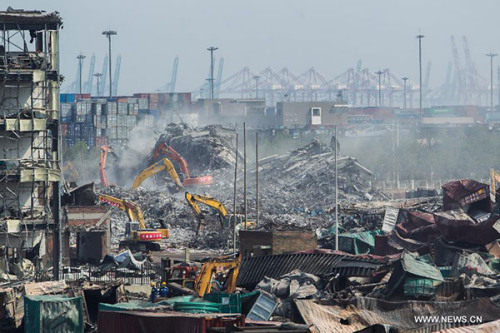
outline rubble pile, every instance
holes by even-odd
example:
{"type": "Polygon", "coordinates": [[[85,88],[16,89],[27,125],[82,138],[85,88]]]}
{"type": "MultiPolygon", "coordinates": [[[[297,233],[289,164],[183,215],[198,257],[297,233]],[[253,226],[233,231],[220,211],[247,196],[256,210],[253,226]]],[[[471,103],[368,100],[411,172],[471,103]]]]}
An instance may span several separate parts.
{"type": "MultiPolygon", "coordinates": [[[[335,156],[330,147],[314,139],[311,143],[288,154],[268,157],[259,161],[260,176],[263,183],[271,183],[280,188],[286,199],[300,200],[307,203],[311,206],[331,206],[335,188],[335,156]]],[[[347,156],[340,156],[337,160],[339,175],[338,179],[339,199],[345,201],[357,201],[377,199],[381,196],[371,185],[372,172],[357,162],[355,158],[347,156]]]]}
{"type": "Polygon", "coordinates": [[[191,128],[184,124],[172,124],[167,125],[165,133],[161,135],[156,144],[164,143],[168,146],[172,147],[184,157],[188,162],[191,169],[198,171],[203,171],[211,169],[219,169],[233,166],[235,162],[235,150],[234,146],[235,138],[234,130],[225,128],[219,125],[212,125],[201,128],[191,128]]]}
{"type": "MultiPolygon", "coordinates": [[[[210,248],[219,248],[220,244],[224,245],[228,238],[219,232],[219,223],[208,224],[205,229],[203,237],[196,239],[196,231],[198,223],[191,209],[187,204],[183,193],[172,194],[166,189],[151,190],[140,187],[135,190],[114,186],[100,190],[102,193],[118,197],[122,199],[137,203],[141,207],[148,227],[160,227],[162,221],[168,225],[171,231],[168,241],[168,247],[185,247],[192,246],[210,248]]],[[[112,231],[111,241],[115,246],[123,239],[125,232],[125,225],[128,219],[125,213],[117,209],[113,209],[110,215],[112,231]]],[[[214,215],[214,222],[216,218],[214,215]]]]}

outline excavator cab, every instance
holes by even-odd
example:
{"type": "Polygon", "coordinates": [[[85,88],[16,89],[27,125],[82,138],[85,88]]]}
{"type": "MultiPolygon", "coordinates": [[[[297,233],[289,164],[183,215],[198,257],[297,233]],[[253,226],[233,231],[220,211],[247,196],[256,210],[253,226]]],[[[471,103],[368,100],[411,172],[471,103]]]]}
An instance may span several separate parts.
{"type": "Polygon", "coordinates": [[[140,225],[139,222],[134,222],[128,221],[130,222],[126,222],[125,229],[125,234],[128,239],[132,238],[132,235],[137,234],[138,230],[140,229],[140,225]]]}

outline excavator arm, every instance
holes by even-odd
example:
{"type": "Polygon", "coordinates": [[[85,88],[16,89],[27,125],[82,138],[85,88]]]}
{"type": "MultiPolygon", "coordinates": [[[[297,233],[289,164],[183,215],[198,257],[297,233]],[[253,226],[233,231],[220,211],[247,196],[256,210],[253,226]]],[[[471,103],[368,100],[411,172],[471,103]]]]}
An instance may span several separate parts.
{"type": "Polygon", "coordinates": [[[116,158],[118,158],[116,154],[113,152],[111,147],[109,146],[101,146],[100,158],[99,163],[99,173],[101,185],[104,187],[108,187],[109,185],[105,172],[107,157],[108,153],[110,153],[116,158]]]}
{"type": "Polygon", "coordinates": [[[221,227],[223,227],[223,221],[227,214],[227,210],[223,204],[219,201],[211,197],[200,195],[192,194],[188,192],[185,192],[185,196],[186,200],[195,213],[196,216],[199,221],[198,229],[197,231],[197,235],[202,231],[204,224],[204,217],[198,204],[198,202],[202,203],[210,207],[214,208],[218,211],[221,227]]]}
{"type": "Polygon", "coordinates": [[[136,204],[132,202],[120,199],[108,195],[100,194],[98,196],[100,202],[102,202],[118,208],[126,212],[128,217],[131,222],[138,222],[140,229],[146,229],[146,225],[144,217],[141,208],[136,204]]]}
{"type": "Polygon", "coordinates": [[[141,185],[146,179],[152,176],[161,172],[166,169],[178,187],[179,188],[184,188],[177,173],[173,165],[169,159],[164,158],[160,161],[159,161],[145,169],[135,178],[132,188],[135,189],[141,185]]]}
{"type": "Polygon", "coordinates": [[[197,185],[208,185],[213,183],[212,176],[209,175],[207,176],[192,177],[187,163],[183,156],[178,153],[175,149],[170,146],[168,146],[163,142],[156,146],[153,152],[153,161],[157,161],[164,156],[177,162],[183,175],[184,179],[184,186],[197,185]]]}
{"type": "Polygon", "coordinates": [[[203,297],[206,293],[210,293],[212,284],[212,278],[214,273],[220,273],[218,272],[228,271],[226,278],[226,293],[234,293],[236,290],[236,281],[238,276],[241,263],[241,256],[240,256],[233,260],[228,260],[227,258],[217,259],[213,259],[203,264],[199,275],[196,276],[195,283],[195,291],[199,297],[203,297]]]}
{"type": "Polygon", "coordinates": [[[200,195],[195,194],[191,194],[188,192],[186,192],[185,195],[188,202],[194,201],[195,202],[199,202],[216,209],[221,217],[225,218],[227,215],[227,210],[223,204],[219,201],[211,197],[200,195]]]}

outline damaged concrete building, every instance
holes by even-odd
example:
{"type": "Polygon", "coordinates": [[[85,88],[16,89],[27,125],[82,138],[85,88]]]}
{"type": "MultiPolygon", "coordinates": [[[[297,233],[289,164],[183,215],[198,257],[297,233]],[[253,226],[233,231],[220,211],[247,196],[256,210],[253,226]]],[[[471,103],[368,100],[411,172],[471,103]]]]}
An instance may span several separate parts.
{"type": "Polygon", "coordinates": [[[9,7],[8,11],[0,12],[0,179],[0,219],[0,246],[12,258],[44,259],[48,249],[59,240],[51,238],[55,223],[58,218],[59,201],[50,199],[59,197],[59,150],[58,146],[59,84],[60,78],[59,67],[58,34],[63,22],[57,13],[47,13],[40,11],[30,11],[14,10],[9,7]]]}

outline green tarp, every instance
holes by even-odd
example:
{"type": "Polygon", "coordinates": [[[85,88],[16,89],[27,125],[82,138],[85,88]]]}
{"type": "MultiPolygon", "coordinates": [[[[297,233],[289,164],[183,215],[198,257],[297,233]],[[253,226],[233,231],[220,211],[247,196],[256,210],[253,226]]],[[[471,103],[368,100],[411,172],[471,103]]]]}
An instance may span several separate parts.
{"type": "Polygon", "coordinates": [[[70,297],[59,295],[46,295],[32,296],[28,295],[24,297],[24,307],[25,313],[24,317],[25,333],[33,333],[66,332],[84,333],[83,304],[81,297],[70,297]]]}

